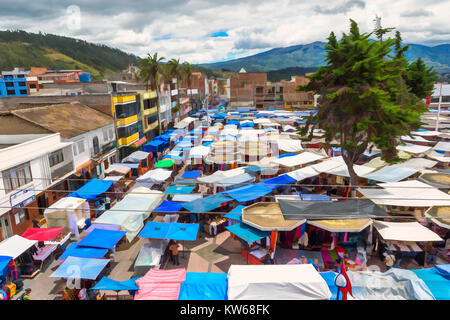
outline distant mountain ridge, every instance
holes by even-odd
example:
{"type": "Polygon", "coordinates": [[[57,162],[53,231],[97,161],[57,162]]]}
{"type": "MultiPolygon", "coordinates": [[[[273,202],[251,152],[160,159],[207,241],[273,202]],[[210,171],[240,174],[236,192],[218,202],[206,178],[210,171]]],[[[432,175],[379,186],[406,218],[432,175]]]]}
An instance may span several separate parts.
{"type": "MultiPolygon", "coordinates": [[[[242,68],[249,72],[265,72],[294,67],[300,67],[305,68],[322,66],[325,62],[325,42],[316,41],[312,43],[301,45],[297,45],[286,47],[276,48],[250,56],[232,60],[221,62],[200,64],[201,66],[215,70],[219,70],[224,69],[237,72],[242,68]]],[[[450,44],[443,44],[431,47],[423,45],[413,44],[409,44],[409,49],[406,53],[406,58],[410,61],[416,60],[420,56],[428,66],[433,66],[437,72],[450,72],[450,44]]]]}

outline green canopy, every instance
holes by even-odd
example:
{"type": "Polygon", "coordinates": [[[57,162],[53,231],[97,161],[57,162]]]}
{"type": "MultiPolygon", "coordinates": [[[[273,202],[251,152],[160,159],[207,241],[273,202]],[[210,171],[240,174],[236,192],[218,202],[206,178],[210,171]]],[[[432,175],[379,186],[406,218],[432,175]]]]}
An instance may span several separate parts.
{"type": "Polygon", "coordinates": [[[156,163],[155,168],[165,168],[172,167],[174,163],[174,161],[170,159],[166,160],[160,160],[156,163]]]}

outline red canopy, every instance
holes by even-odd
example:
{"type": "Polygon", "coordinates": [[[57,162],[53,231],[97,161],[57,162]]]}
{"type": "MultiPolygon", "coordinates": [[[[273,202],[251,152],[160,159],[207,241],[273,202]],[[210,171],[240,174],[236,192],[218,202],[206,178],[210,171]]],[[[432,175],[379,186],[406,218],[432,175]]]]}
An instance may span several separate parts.
{"type": "Polygon", "coordinates": [[[21,236],[23,237],[30,240],[41,241],[47,241],[55,239],[61,232],[61,231],[65,228],[62,227],[58,228],[28,228],[27,231],[21,236]]]}

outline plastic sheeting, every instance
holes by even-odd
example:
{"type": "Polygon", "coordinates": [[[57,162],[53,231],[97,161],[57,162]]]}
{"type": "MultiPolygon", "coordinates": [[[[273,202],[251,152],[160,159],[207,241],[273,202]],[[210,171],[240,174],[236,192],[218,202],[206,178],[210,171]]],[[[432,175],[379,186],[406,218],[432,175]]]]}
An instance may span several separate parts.
{"type": "Polygon", "coordinates": [[[301,165],[319,160],[324,158],[326,157],[313,153],[308,152],[304,152],[300,154],[295,156],[290,157],[286,157],[279,159],[272,160],[272,162],[280,165],[288,167],[292,167],[301,165]]]}
{"type": "Polygon", "coordinates": [[[177,240],[196,240],[199,228],[199,224],[181,223],[168,223],[152,222],[148,222],[142,231],[139,235],[139,237],[144,238],[160,239],[177,240]]]}
{"type": "Polygon", "coordinates": [[[447,275],[439,270],[440,266],[438,264],[435,268],[419,269],[415,270],[411,270],[415,275],[423,281],[430,290],[436,300],[450,300],[450,276],[447,275]]]}
{"type": "Polygon", "coordinates": [[[249,243],[255,241],[259,240],[268,236],[272,233],[268,232],[262,231],[247,225],[241,222],[231,226],[227,226],[226,229],[228,230],[239,238],[249,243]]]}
{"type": "Polygon", "coordinates": [[[0,256],[9,256],[15,259],[32,247],[34,245],[38,242],[34,240],[29,240],[18,235],[14,235],[0,242],[0,256]]]}
{"type": "Polygon", "coordinates": [[[54,239],[61,233],[64,228],[60,227],[61,228],[28,228],[24,234],[21,236],[29,240],[44,241],[49,241],[54,239]]]}
{"type": "Polygon", "coordinates": [[[98,248],[111,249],[115,247],[117,243],[121,240],[126,233],[125,231],[118,231],[99,229],[95,229],[90,233],[78,243],[78,246],[98,248]]]}
{"type": "Polygon", "coordinates": [[[199,177],[202,173],[202,171],[185,171],[181,177],[182,178],[192,178],[194,179],[199,177]]]}
{"type": "Polygon", "coordinates": [[[186,280],[186,271],[183,267],[182,269],[173,269],[169,270],[151,269],[146,275],[135,281],[139,288],[135,296],[135,300],[177,300],[180,292],[181,283],[186,280]]]}
{"type": "Polygon", "coordinates": [[[429,242],[438,241],[443,241],[436,233],[416,222],[396,222],[374,221],[373,225],[384,240],[399,241],[429,242]]]}
{"type": "Polygon", "coordinates": [[[297,181],[301,181],[308,178],[314,177],[319,175],[319,173],[314,170],[311,166],[307,166],[307,167],[299,169],[286,173],[289,176],[297,181]]]}
{"type": "Polygon", "coordinates": [[[192,192],[195,188],[196,187],[184,186],[171,186],[165,191],[163,192],[166,194],[188,194],[192,192]]]}
{"type": "Polygon", "coordinates": [[[217,171],[212,174],[211,175],[198,178],[196,179],[201,183],[216,183],[222,181],[223,179],[241,175],[245,173],[245,168],[235,168],[237,169],[233,169],[224,171],[217,171]]]}
{"type": "Polygon", "coordinates": [[[232,200],[232,199],[221,194],[217,194],[215,195],[209,196],[204,198],[193,201],[188,203],[184,203],[183,206],[186,209],[192,212],[207,212],[215,209],[219,207],[223,204],[228,202],[232,200]]]}
{"type": "Polygon", "coordinates": [[[76,191],[68,195],[68,197],[75,197],[84,199],[89,200],[94,200],[96,199],[98,195],[100,195],[105,192],[113,185],[113,181],[106,181],[94,178],[95,179],[92,179],[82,187],[80,188],[76,191]]]}
{"type": "Polygon", "coordinates": [[[69,256],[59,267],[54,273],[49,276],[52,278],[61,278],[82,279],[86,279],[95,280],[102,271],[110,261],[109,259],[98,259],[82,258],[69,256]]]}
{"type": "Polygon", "coordinates": [[[174,162],[174,160],[170,159],[166,160],[162,159],[164,160],[160,160],[155,164],[155,168],[168,168],[173,166],[174,162]]]}
{"type": "Polygon", "coordinates": [[[148,242],[143,245],[136,259],[134,267],[160,267],[161,257],[163,256],[167,246],[170,240],[156,239],[148,239],[148,242]]]}
{"type": "Polygon", "coordinates": [[[266,195],[272,192],[272,189],[264,185],[258,184],[252,184],[241,187],[228,190],[222,193],[231,197],[235,200],[239,202],[245,202],[253,200],[266,195]]]}
{"type": "Polygon", "coordinates": [[[108,251],[108,249],[102,248],[86,247],[82,247],[78,246],[78,243],[71,243],[67,248],[63,254],[58,258],[61,259],[65,259],[69,257],[70,256],[84,258],[103,258],[108,251]]]}
{"type": "Polygon", "coordinates": [[[138,277],[123,281],[117,281],[109,278],[105,276],[93,287],[90,289],[95,290],[109,290],[113,291],[132,290],[137,290],[140,288],[136,285],[135,281],[140,278],[138,277]]]}
{"type": "Polygon", "coordinates": [[[299,152],[303,150],[302,143],[301,145],[301,140],[285,139],[279,139],[278,142],[278,148],[283,151],[288,152],[299,152]]]}
{"type": "Polygon", "coordinates": [[[376,171],[362,176],[363,178],[383,182],[396,182],[405,179],[418,172],[418,170],[412,168],[400,167],[390,166],[386,166],[376,171]]]}
{"type": "Polygon", "coordinates": [[[450,152],[450,142],[446,142],[440,141],[433,147],[433,150],[448,152],[450,152]]]}
{"type": "Polygon", "coordinates": [[[414,169],[418,170],[431,168],[437,164],[437,161],[435,161],[423,158],[413,158],[401,163],[393,165],[393,167],[405,167],[414,169]]]}
{"type": "Polygon", "coordinates": [[[298,265],[233,265],[229,268],[228,275],[228,300],[318,300],[329,299],[332,295],[325,281],[311,264],[300,264],[298,265]]]}
{"type": "Polygon", "coordinates": [[[160,184],[165,182],[171,176],[172,172],[171,170],[159,169],[155,169],[147,172],[141,176],[136,179],[136,181],[141,182],[151,183],[160,184]]]}
{"type": "Polygon", "coordinates": [[[199,193],[194,193],[196,194],[175,194],[172,199],[172,201],[177,202],[190,202],[203,198],[203,194],[199,193]]]}
{"type": "Polygon", "coordinates": [[[303,219],[301,220],[285,220],[285,219],[280,209],[278,202],[261,202],[253,204],[247,207],[242,210],[242,221],[247,224],[259,230],[264,231],[291,231],[307,221],[303,219]]]}
{"type": "Polygon", "coordinates": [[[297,180],[293,178],[289,175],[288,174],[284,174],[279,176],[261,181],[261,182],[257,184],[261,184],[273,190],[277,188],[287,186],[285,185],[291,184],[297,181],[297,180]]]}
{"type": "Polygon", "coordinates": [[[255,181],[255,177],[252,176],[247,173],[244,173],[244,174],[236,176],[225,178],[216,183],[215,182],[215,186],[224,187],[229,187],[237,185],[246,184],[251,183],[255,181]]]}
{"type": "Polygon", "coordinates": [[[13,258],[10,256],[4,256],[0,255],[0,276],[4,275],[6,271],[6,268],[8,264],[13,258]]]}
{"type": "Polygon", "coordinates": [[[227,293],[228,285],[227,274],[223,273],[215,273],[187,272],[185,281],[181,283],[181,286],[179,296],[179,300],[227,300],[227,293]]]}
{"type": "Polygon", "coordinates": [[[242,212],[245,207],[247,206],[239,205],[237,207],[233,209],[223,217],[231,219],[238,221],[242,221],[242,212]]]}
{"type": "Polygon", "coordinates": [[[179,212],[183,205],[183,203],[171,202],[172,201],[163,200],[163,201],[158,207],[153,210],[155,212],[179,212]]]}
{"type": "Polygon", "coordinates": [[[423,146],[414,144],[410,144],[406,143],[405,145],[400,145],[396,147],[397,150],[401,150],[409,153],[416,154],[420,154],[428,151],[432,148],[428,146],[423,146]]]}
{"type": "Polygon", "coordinates": [[[129,162],[134,163],[139,163],[139,162],[148,158],[150,154],[149,152],[140,151],[136,151],[134,152],[122,160],[123,163],[129,162]]]}

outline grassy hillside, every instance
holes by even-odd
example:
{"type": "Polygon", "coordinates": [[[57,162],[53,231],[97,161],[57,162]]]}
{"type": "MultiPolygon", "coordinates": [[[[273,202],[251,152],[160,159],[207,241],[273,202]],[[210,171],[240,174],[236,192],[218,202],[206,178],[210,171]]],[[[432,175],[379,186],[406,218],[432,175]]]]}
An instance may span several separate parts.
{"type": "Polygon", "coordinates": [[[128,54],[118,49],[111,48],[104,45],[99,45],[76,39],[48,34],[35,34],[22,31],[0,31],[0,70],[10,70],[16,67],[20,67],[28,69],[31,67],[45,67],[51,69],[82,69],[92,73],[94,79],[101,79],[106,73],[119,71],[126,68],[131,63],[136,64],[137,60],[136,56],[128,54]]]}

